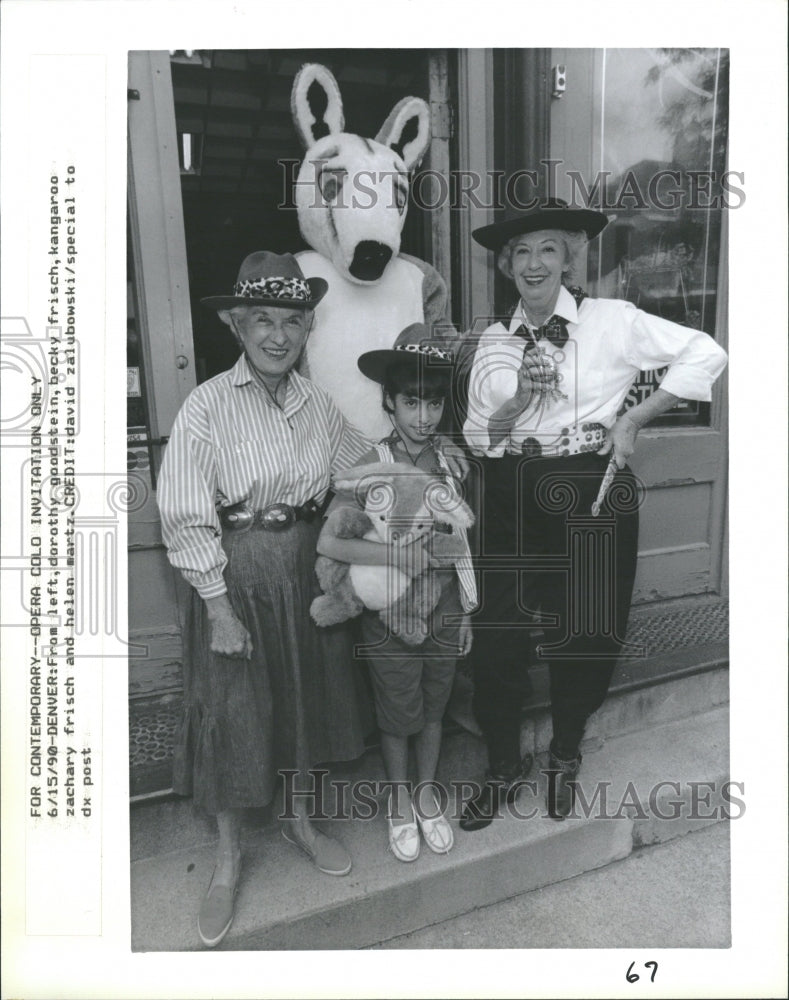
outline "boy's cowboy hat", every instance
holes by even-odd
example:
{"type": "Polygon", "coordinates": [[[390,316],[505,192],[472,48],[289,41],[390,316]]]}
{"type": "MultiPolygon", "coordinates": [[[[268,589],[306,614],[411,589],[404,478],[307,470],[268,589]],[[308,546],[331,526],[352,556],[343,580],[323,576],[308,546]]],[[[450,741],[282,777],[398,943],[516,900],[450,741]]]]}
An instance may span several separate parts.
{"type": "Polygon", "coordinates": [[[401,331],[391,349],[382,349],[366,352],[359,357],[357,363],[358,367],[363,374],[374,381],[382,383],[388,366],[394,362],[410,361],[416,366],[420,365],[440,368],[444,370],[454,361],[453,353],[446,345],[445,341],[431,339],[430,332],[424,323],[413,323],[401,331]]]}
{"type": "Polygon", "coordinates": [[[277,254],[266,251],[258,251],[247,256],[241,265],[232,295],[211,296],[200,300],[204,306],[218,310],[226,310],[241,305],[253,306],[258,305],[302,309],[313,309],[325,295],[329,285],[322,277],[306,278],[293,254],[277,254]]]}
{"type": "Polygon", "coordinates": [[[490,250],[498,251],[513,237],[541,230],[562,230],[570,232],[585,232],[590,240],[597,236],[605,227],[609,220],[603,213],[589,209],[578,209],[569,207],[566,202],[555,198],[548,198],[540,205],[503,221],[473,230],[472,236],[477,243],[490,250]]]}

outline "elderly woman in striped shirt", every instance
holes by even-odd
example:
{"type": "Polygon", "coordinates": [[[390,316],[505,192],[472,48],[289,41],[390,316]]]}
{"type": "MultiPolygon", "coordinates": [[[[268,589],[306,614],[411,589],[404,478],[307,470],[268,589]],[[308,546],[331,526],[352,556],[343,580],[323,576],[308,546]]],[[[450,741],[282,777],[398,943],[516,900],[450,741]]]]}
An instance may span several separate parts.
{"type": "MultiPolygon", "coordinates": [[[[319,388],[294,371],[308,337],[314,309],[328,288],[321,278],[305,279],[294,257],[258,251],[243,261],[233,295],[203,299],[232,330],[244,351],[234,367],[197,387],[185,402],[175,422],[162,466],[159,495],[163,534],[170,560],[194,588],[184,648],[185,712],[176,745],[174,787],[180,794],[192,794],[196,805],[217,818],[219,837],[216,867],[198,916],[198,931],[205,946],[217,946],[231,925],[241,863],[240,834],[243,808],[267,806],[274,796],[277,770],[292,769],[302,775],[318,761],[351,759],[363,753],[362,729],[356,701],[348,634],[340,627],[319,631],[307,611],[318,590],[313,571],[321,508],[333,473],[352,466],[370,446],[319,388]]],[[[291,806],[295,819],[283,826],[283,837],[303,850],[322,873],[344,875],[352,868],[346,848],[310,825],[305,800],[296,796],[291,806]]]]}

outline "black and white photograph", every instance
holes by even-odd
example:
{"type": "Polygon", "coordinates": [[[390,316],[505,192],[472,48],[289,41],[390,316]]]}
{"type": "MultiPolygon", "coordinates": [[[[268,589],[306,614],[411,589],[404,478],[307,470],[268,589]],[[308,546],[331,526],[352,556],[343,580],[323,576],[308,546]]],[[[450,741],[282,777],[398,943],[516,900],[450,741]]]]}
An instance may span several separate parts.
{"type": "MultiPolygon", "coordinates": [[[[634,996],[778,996],[785,970],[786,820],[785,618],[785,413],[785,281],[772,320],[775,262],[786,259],[784,105],[785,55],[765,39],[776,77],[756,83],[760,42],[698,3],[672,36],[657,17],[627,33],[620,4],[570,5],[565,19],[494,4],[479,35],[405,2],[347,31],[314,3],[279,10],[269,31],[263,5],[201,4],[136,4],[146,16],[134,24],[129,3],[61,4],[65,39],[96,9],[109,34],[95,51],[30,43],[5,71],[23,74],[26,112],[43,106],[35,75],[52,68],[53,134],[26,133],[27,176],[4,149],[3,205],[30,263],[3,260],[3,379],[15,395],[4,409],[4,644],[25,668],[11,677],[3,653],[4,813],[20,832],[4,850],[4,959],[13,956],[4,996],[44,996],[59,973],[63,996],[634,996]],[[770,144],[756,154],[755,119],[772,117],[770,144]],[[26,214],[12,203],[14,180],[25,188],[26,214]]],[[[754,19],[778,32],[786,11],[761,0],[754,19]]],[[[12,0],[14,38],[31,17],[12,0]]]]}

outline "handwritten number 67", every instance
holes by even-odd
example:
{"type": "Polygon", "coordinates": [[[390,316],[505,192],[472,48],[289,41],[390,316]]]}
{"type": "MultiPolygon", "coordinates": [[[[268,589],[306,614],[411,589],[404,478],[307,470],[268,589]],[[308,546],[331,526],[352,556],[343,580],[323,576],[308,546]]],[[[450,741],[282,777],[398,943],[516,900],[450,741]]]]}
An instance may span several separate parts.
{"type": "MultiPolygon", "coordinates": [[[[636,983],[640,978],[638,974],[632,971],[635,964],[636,963],[632,961],[626,973],[626,978],[629,983],[636,983]]],[[[649,961],[643,964],[645,968],[652,968],[652,972],[649,981],[654,982],[658,966],[658,963],[654,961],[649,961]]]]}

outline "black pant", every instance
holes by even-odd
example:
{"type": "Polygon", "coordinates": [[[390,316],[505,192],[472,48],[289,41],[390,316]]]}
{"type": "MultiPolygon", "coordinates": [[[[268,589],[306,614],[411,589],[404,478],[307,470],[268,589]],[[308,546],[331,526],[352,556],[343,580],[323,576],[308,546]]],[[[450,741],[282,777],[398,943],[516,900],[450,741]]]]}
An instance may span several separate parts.
{"type": "Polygon", "coordinates": [[[554,746],[560,757],[575,757],[589,716],[603,703],[625,634],[632,595],[637,553],[639,495],[633,475],[627,468],[618,472],[598,519],[590,515],[609,457],[586,453],[570,457],[532,458],[513,456],[483,460],[478,555],[481,609],[472,617],[474,632],[473,658],[475,685],[474,710],[488,745],[491,771],[503,774],[517,771],[520,761],[519,739],[522,704],[532,691],[528,673],[531,638],[538,627],[544,631],[540,654],[549,663],[554,746]]]}

